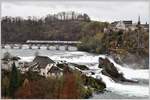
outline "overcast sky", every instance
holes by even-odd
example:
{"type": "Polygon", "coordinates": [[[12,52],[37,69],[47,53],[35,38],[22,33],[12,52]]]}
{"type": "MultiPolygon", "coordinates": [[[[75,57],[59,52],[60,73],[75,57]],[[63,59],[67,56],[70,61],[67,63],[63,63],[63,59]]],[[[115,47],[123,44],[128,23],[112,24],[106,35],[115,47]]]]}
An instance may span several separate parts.
{"type": "Polygon", "coordinates": [[[75,11],[79,13],[87,13],[93,21],[94,20],[106,21],[110,22],[118,20],[132,20],[136,23],[139,15],[141,16],[141,21],[144,23],[149,21],[149,12],[148,7],[149,9],[149,3],[146,1],[126,1],[122,2],[116,1],[111,2],[97,1],[68,1],[70,2],[66,1],[53,1],[49,2],[45,1],[37,2],[28,2],[30,1],[22,2],[17,1],[15,2],[2,2],[2,16],[20,16],[26,18],[29,16],[35,16],[41,18],[39,17],[45,16],[48,14],[52,14],[63,11],[75,11]]]}

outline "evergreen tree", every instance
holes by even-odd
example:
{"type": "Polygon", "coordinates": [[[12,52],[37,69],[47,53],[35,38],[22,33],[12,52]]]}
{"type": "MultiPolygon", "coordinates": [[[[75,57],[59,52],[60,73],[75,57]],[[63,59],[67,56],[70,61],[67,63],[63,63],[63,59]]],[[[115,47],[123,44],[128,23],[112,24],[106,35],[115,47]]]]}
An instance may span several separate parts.
{"type": "Polygon", "coordinates": [[[14,98],[14,94],[17,89],[19,86],[19,78],[17,69],[15,64],[13,61],[12,68],[10,79],[9,91],[9,95],[13,98],[14,98]]]}

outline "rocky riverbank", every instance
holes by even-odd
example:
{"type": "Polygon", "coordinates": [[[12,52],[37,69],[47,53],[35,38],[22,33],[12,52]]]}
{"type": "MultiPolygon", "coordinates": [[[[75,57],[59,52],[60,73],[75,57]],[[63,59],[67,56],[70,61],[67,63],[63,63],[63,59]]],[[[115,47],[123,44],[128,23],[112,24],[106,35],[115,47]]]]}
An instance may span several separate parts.
{"type": "MultiPolygon", "coordinates": [[[[87,76],[84,72],[83,74],[83,70],[89,70],[88,66],[73,63],[61,62],[62,63],[54,62],[54,61],[50,63],[58,63],[56,66],[56,67],[51,68],[51,73],[53,73],[49,76],[42,75],[40,70],[44,70],[43,68],[46,60],[52,61],[52,60],[47,57],[43,56],[36,56],[34,60],[32,62],[28,62],[28,65],[30,66],[26,66],[26,70],[24,71],[25,66],[22,64],[24,66],[19,65],[21,62],[15,59],[11,60],[12,57],[10,56],[11,55],[3,57],[6,59],[2,59],[3,62],[2,67],[2,77],[3,75],[2,81],[3,85],[2,83],[3,88],[2,91],[2,96],[5,97],[9,96],[8,97],[12,98],[12,96],[8,95],[11,91],[9,91],[9,87],[10,83],[5,83],[6,79],[7,81],[11,81],[11,77],[10,74],[12,74],[14,68],[16,71],[17,76],[12,80],[15,80],[19,84],[15,89],[13,94],[13,98],[25,98],[23,99],[32,98],[36,98],[35,95],[38,98],[45,98],[47,97],[40,95],[42,94],[37,95],[33,93],[29,94],[24,94],[24,97],[21,97],[23,92],[24,92],[24,88],[31,92],[35,92],[36,91],[32,91],[37,87],[33,88],[27,88],[27,87],[23,85],[26,84],[28,85],[26,86],[31,86],[35,84],[35,85],[39,86],[40,83],[41,85],[41,89],[49,88],[48,92],[52,92],[53,91],[51,86],[45,86],[42,84],[51,84],[50,81],[59,81],[55,83],[57,84],[55,85],[54,86],[56,94],[61,96],[57,89],[57,86],[59,86],[58,88],[62,89],[61,92],[63,93],[62,97],[56,96],[48,96],[48,98],[67,98],[65,99],[72,98],[87,98],[91,97],[94,92],[101,92],[105,90],[106,86],[106,85],[102,80],[94,78],[90,76],[87,76]],[[36,59],[40,57],[41,60],[42,59],[44,58],[45,60],[42,60],[42,64],[42,68],[37,71],[33,70],[32,65],[32,64],[35,60],[36,59]],[[61,69],[62,73],[62,75],[56,75],[59,74],[59,70],[57,69],[61,69]],[[74,90],[70,91],[68,87],[69,87],[74,90]],[[7,66],[8,69],[4,68],[7,66]],[[33,83],[36,82],[37,84],[33,83]],[[60,80],[61,83],[59,83],[60,80]],[[80,91],[80,93],[77,92],[80,91]]],[[[39,65],[41,62],[40,60],[36,60],[39,65]]],[[[44,94],[42,95],[49,95],[45,92],[43,92],[44,94]]]]}
{"type": "MultiPolygon", "coordinates": [[[[114,60],[113,57],[111,57],[107,55],[99,55],[85,52],[75,51],[69,51],[71,52],[65,51],[58,51],[54,50],[50,51],[43,49],[42,48],[39,52],[40,55],[46,55],[55,61],[64,61],[69,64],[70,63],[72,63],[76,65],[77,66],[79,65],[80,67],[76,67],[76,70],[80,70],[78,72],[83,71],[84,74],[89,74],[86,76],[89,76],[95,79],[101,80],[105,83],[106,87],[103,91],[104,92],[103,94],[100,90],[99,93],[95,95],[95,93],[92,88],[84,87],[85,89],[86,90],[81,92],[83,92],[87,95],[86,98],[90,97],[91,98],[106,98],[115,99],[124,98],[122,99],[131,98],[147,98],[148,96],[149,90],[148,85],[149,71],[146,69],[132,69],[128,68],[125,66],[123,66],[114,60]],[[110,77],[106,75],[102,74],[102,68],[98,68],[98,63],[99,65],[98,59],[100,58],[108,58],[109,61],[114,65],[118,72],[118,73],[122,72],[124,77],[128,79],[138,80],[138,83],[129,82],[119,81],[115,81],[110,77]],[[86,67],[82,67],[82,69],[79,69],[82,65],[86,66],[86,67]],[[86,69],[87,66],[90,69],[88,70],[86,69]],[[94,92],[94,95],[90,95],[93,94],[94,92]]],[[[18,56],[22,59],[20,61],[26,61],[28,62],[33,60],[34,58],[34,54],[36,51],[35,49],[31,50],[22,50],[12,49],[14,50],[10,50],[13,55],[20,55],[18,56]]],[[[48,87],[45,85],[42,87],[41,87],[43,83],[43,80],[41,82],[38,78],[36,84],[36,85],[41,84],[40,88],[46,88],[48,87]]],[[[33,79],[39,77],[33,73],[32,72],[30,76],[29,74],[29,78],[33,79]]],[[[2,79],[7,80],[8,78],[4,77],[6,78],[2,78],[2,79]]],[[[10,49],[6,49],[5,52],[9,50],[10,49]]],[[[72,66],[71,64],[70,68],[74,68],[72,66]]],[[[54,87],[53,85],[51,86],[47,86],[49,87],[54,87]]],[[[92,82],[92,84],[95,84],[95,82],[92,82]]],[[[47,79],[44,83],[44,85],[46,81],[47,83],[47,79]]],[[[48,81],[51,82],[51,81],[52,80],[48,81]]],[[[32,82],[31,85],[33,85],[32,82]]],[[[37,97],[41,98],[38,96],[37,96],[37,97]]],[[[4,54],[4,49],[3,52],[4,54]]],[[[30,84],[30,79],[29,82],[30,84]]],[[[93,86],[96,87],[98,86],[93,86]]],[[[54,89],[51,91],[52,92],[54,89]]]]}
{"type": "Polygon", "coordinates": [[[99,68],[102,68],[102,74],[103,74],[113,79],[114,81],[119,82],[119,81],[124,82],[138,82],[136,81],[130,80],[125,78],[123,75],[123,73],[119,72],[116,67],[115,67],[113,63],[112,63],[106,58],[102,59],[104,58],[99,58],[99,68]]]}
{"type": "Polygon", "coordinates": [[[115,53],[110,54],[109,56],[111,56],[117,63],[122,65],[126,64],[127,65],[131,67],[129,68],[138,69],[148,69],[149,67],[149,56],[147,55],[134,54],[127,52],[129,53],[127,53],[123,55],[115,53]]]}

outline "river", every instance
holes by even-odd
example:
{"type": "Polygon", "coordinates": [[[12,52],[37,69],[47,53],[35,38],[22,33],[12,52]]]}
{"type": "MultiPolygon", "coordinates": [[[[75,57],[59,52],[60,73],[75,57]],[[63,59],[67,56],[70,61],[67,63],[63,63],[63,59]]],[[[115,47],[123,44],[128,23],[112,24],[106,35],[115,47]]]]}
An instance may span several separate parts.
{"type": "Polygon", "coordinates": [[[98,55],[90,53],[85,52],[77,51],[75,47],[71,47],[69,51],[65,51],[64,48],[64,47],[59,48],[62,50],[55,50],[54,46],[53,48],[52,46],[50,50],[46,50],[46,47],[41,47],[41,49],[37,49],[36,47],[33,47],[33,49],[28,49],[27,46],[24,46],[23,49],[13,48],[15,49],[10,49],[7,45],[5,49],[2,49],[2,54],[5,54],[3,53],[8,52],[12,54],[13,55],[21,57],[21,60],[24,61],[32,61],[34,58],[35,52],[37,52],[38,50],[39,55],[45,56],[49,56],[52,60],[59,61],[65,61],[73,63],[82,64],[86,65],[87,66],[96,73],[92,76],[97,78],[101,77],[102,79],[106,84],[106,91],[103,93],[94,93],[92,98],[90,99],[136,99],[134,98],[138,99],[142,98],[147,99],[149,96],[149,70],[147,69],[131,69],[130,66],[122,66],[116,63],[112,58],[108,57],[110,61],[116,66],[119,71],[123,72],[124,76],[129,79],[139,80],[139,83],[117,83],[112,80],[108,77],[100,73],[101,69],[98,68],[98,58],[101,57],[107,57],[106,55],[98,55]]]}

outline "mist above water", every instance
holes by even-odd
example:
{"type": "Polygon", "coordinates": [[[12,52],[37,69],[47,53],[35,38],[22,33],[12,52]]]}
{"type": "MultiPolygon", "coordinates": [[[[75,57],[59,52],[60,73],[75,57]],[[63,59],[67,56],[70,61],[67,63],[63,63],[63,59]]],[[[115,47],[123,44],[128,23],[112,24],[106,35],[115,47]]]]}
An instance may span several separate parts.
{"type": "Polygon", "coordinates": [[[45,56],[49,56],[52,60],[57,61],[65,61],[70,63],[74,63],[81,64],[85,65],[90,68],[90,70],[94,71],[95,73],[96,74],[91,77],[99,78],[100,76],[105,83],[106,83],[106,90],[111,91],[110,93],[113,93],[124,96],[125,98],[130,97],[148,97],[149,95],[149,84],[129,84],[117,83],[115,82],[110,78],[102,74],[101,73],[101,69],[99,68],[98,67],[99,62],[98,61],[99,57],[105,58],[107,57],[115,66],[118,70],[124,74],[124,77],[130,79],[143,81],[144,80],[148,82],[149,78],[149,70],[147,69],[134,69],[130,68],[130,65],[124,64],[123,65],[123,66],[116,63],[113,58],[109,57],[105,55],[98,55],[85,52],[76,51],[75,49],[69,50],[71,51],[59,50],[52,49],[50,50],[46,50],[45,48],[39,49],[39,50],[35,48],[36,49],[13,49],[5,48],[7,49],[2,49],[2,54],[6,53],[4,52],[9,52],[13,55],[21,57],[21,61],[25,61],[29,62],[33,60],[35,56],[35,54],[38,50],[39,55],[45,56]]]}

